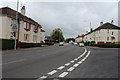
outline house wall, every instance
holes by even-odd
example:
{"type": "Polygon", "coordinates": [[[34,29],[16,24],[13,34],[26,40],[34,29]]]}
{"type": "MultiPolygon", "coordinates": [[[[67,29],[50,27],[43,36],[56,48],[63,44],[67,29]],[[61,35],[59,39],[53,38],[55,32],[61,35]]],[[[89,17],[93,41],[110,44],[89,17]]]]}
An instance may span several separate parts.
{"type": "Polygon", "coordinates": [[[9,36],[11,36],[12,28],[11,23],[12,25],[12,19],[6,16],[1,16],[0,19],[1,17],[2,21],[0,21],[1,26],[2,30],[1,28],[2,32],[0,34],[0,38],[8,39],[12,38],[9,36]]]}
{"type": "Polygon", "coordinates": [[[119,43],[120,41],[120,37],[119,33],[120,35],[120,30],[114,29],[99,29],[101,30],[97,30],[89,34],[84,37],[84,42],[88,41],[92,42],[90,41],[95,41],[96,45],[98,42],[105,42],[103,43],[110,42],[114,42],[119,43]],[[112,39],[113,36],[115,39],[112,39]],[[112,33],[113,33],[113,34],[112,35],[112,33]]]}
{"type": "Polygon", "coordinates": [[[46,32],[41,32],[41,41],[43,41],[44,43],[45,37],[44,33],[46,32]]]}
{"type": "Polygon", "coordinates": [[[19,41],[23,42],[34,43],[41,43],[41,37],[40,39],[41,35],[40,32],[41,34],[41,28],[38,28],[38,32],[36,33],[35,34],[34,29],[35,25],[31,24],[31,28],[30,31],[28,31],[24,30],[24,21],[20,21],[20,26],[19,37],[19,41]],[[29,35],[29,39],[27,40],[24,39],[25,34],[28,34],[29,35]],[[34,41],[33,38],[33,36],[37,36],[37,40],[34,41]]]}
{"type": "Polygon", "coordinates": [[[83,41],[82,37],[78,37],[80,38],[76,38],[75,41],[75,42],[79,42],[83,41]]]}
{"type": "Polygon", "coordinates": [[[95,39],[96,43],[99,42],[105,42],[103,43],[110,42],[120,42],[120,37],[118,33],[120,33],[120,30],[114,29],[103,29],[95,31],[95,39]],[[112,39],[112,37],[115,37],[115,39],[112,39]],[[113,36],[112,34],[113,32],[113,36]]]}
{"type": "MultiPolygon", "coordinates": [[[[41,35],[40,32],[41,34],[41,29],[39,26],[38,31],[36,34],[33,30],[35,26],[33,25],[31,26],[31,30],[29,31],[24,30],[24,26],[23,22],[25,21],[20,21],[20,27],[19,36],[19,41],[23,42],[32,43],[40,43],[41,41],[41,37],[40,39],[41,35]],[[24,40],[24,34],[28,34],[29,36],[29,40],[24,40]],[[37,36],[37,40],[35,42],[33,39],[33,35],[37,36]]],[[[0,34],[0,38],[9,39],[13,38],[13,39],[15,38],[10,36],[13,34],[10,34],[14,31],[12,31],[12,27],[11,24],[15,23],[15,19],[14,21],[12,18],[5,16],[0,16],[0,30],[1,30],[0,34]]],[[[18,37],[17,35],[19,34],[17,32],[16,37],[18,37]]]]}

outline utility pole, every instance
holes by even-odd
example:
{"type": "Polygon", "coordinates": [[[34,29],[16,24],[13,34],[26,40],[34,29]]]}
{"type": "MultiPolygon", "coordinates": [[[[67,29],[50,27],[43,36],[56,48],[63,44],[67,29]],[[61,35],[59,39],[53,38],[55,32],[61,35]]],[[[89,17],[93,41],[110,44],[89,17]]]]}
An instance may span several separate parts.
{"type": "Polygon", "coordinates": [[[17,45],[16,36],[16,32],[18,32],[18,12],[19,0],[17,0],[17,5],[16,18],[16,31],[14,31],[15,33],[15,42],[14,49],[16,50],[17,49],[17,45]]]}

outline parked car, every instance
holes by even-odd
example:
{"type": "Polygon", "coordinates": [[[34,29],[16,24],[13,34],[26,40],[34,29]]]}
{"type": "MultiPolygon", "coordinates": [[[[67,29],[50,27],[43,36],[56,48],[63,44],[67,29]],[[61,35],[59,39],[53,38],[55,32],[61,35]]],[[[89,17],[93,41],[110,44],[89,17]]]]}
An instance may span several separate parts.
{"type": "Polygon", "coordinates": [[[84,43],[79,43],[80,48],[81,47],[84,47],[84,43]]]}
{"type": "Polygon", "coordinates": [[[75,42],[72,44],[77,45],[79,44],[75,42]]]}
{"type": "Polygon", "coordinates": [[[60,46],[64,46],[64,42],[60,42],[59,45],[60,46]]]}

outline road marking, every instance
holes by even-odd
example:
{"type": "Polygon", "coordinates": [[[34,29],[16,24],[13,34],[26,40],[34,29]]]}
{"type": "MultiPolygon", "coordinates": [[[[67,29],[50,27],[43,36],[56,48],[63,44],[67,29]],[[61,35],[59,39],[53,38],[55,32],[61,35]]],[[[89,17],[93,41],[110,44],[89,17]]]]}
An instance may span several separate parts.
{"type": "Polygon", "coordinates": [[[79,59],[75,58],[77,59],[73,59],[77,61],[79,59]]]}
{"type": "Polygon", "coordinates": [[[2,64],[4,65],[13,63],[25,61],[27,59],[20,59],[22,60],[13,61],[5,63],[2,64]]]}
{"type": "Polygon", "coordinates": [[[60,66],[62,67],[60,67],[56,69],[61,70],[66,66],[60,66]]]}
{"type": "Polygon", "coordinates": [[[78,57],[78,59],[80,58],[82,57],[78,57]]]}
{"type": "Polygon", "coordinates": [[[85,61],[84,57],[81,61],[83,61],[81,62],[85,61]]]}
{"type": "Polygon", "coordinates": [[[54,70],[50,72],[49,71],[48,75],[52,75],[56,73],[57,71],[58,70],[54,70]]]}
{"type": "MultiPolygon", "coordinates": [[[[39,78],[44,79],[48,77],[46,76],[43,76],[39,78]]],[[[38,78],[37,80],[39,80],[38,78]]]]}
{"type": "Polygon", "coordinates": [[[63,73],[58,76],[62,78],[64,77],[69,73],[67,72],[63,72],[63,73]]]}
{"type": "Polygon", "coordinates": [[[74,67],[70,67],[67,71],[73,71],[75,68],[74,67]]]}
{"type": "Polygon", "coordinates": [[[79,61],[78,64],[81,64],[82,62],[83,61],[79,61]]]}
{"type": "Polygon", "coordinates": [[[74,60],[69,62],[72,62],[70,63],[76,62],[74,60]]]}
{"type": "Polygon", "coordinates": [[[75,64],[75,65],[72,66],[75,67],[79,66],[79,64],[75,64]]]}
{"type": "Polygon", "coordinates": [[[66,66],[71,65],[69,64],[71,63],[67,63],[67,64],[64,65],[66,66]]]}

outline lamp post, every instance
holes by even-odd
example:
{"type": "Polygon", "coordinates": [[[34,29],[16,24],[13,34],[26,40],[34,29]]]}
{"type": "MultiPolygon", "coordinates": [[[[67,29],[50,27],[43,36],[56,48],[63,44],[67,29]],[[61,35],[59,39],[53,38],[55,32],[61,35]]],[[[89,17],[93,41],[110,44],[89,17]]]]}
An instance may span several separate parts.
{"type": "Polygon", "coordinates": [[[16,18],[16,30],[14,31],[15,35],[15,42],[14,49],[16,50],[17,49],[17,45],[16,36],[16,32],[18,32],[18,12],[19,0],[17,0],[17,5],[16,18]]]}

